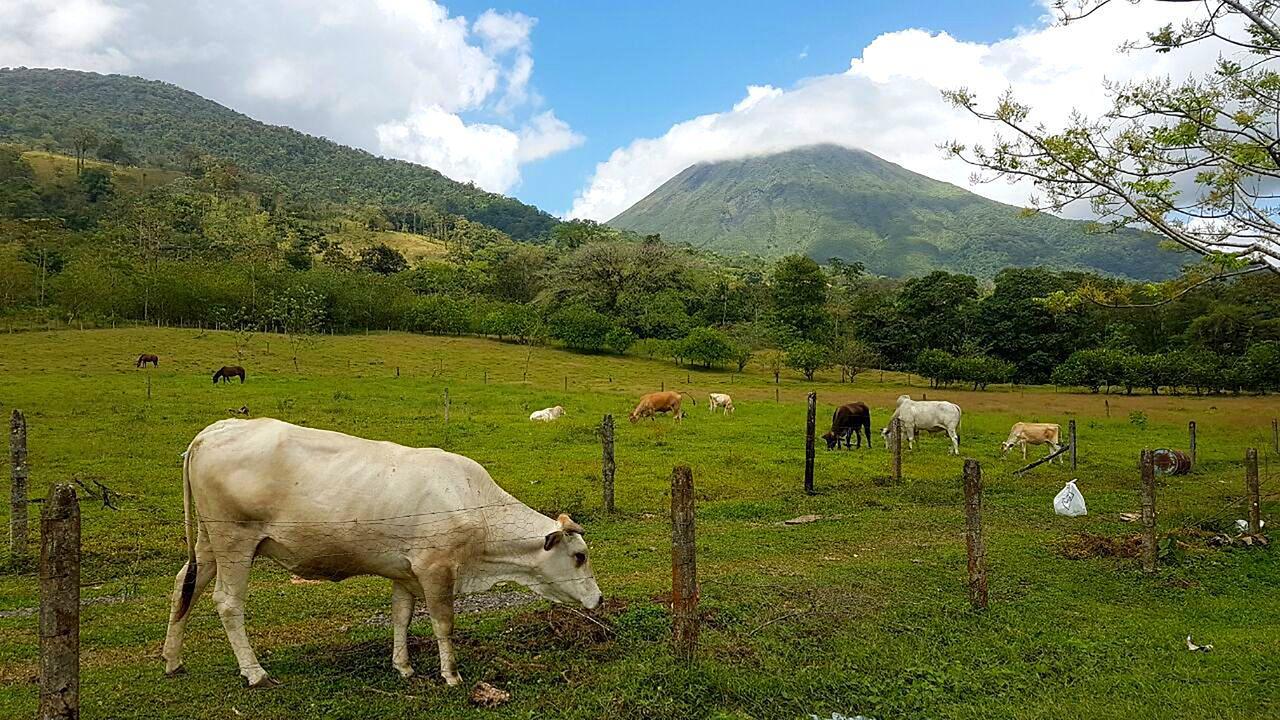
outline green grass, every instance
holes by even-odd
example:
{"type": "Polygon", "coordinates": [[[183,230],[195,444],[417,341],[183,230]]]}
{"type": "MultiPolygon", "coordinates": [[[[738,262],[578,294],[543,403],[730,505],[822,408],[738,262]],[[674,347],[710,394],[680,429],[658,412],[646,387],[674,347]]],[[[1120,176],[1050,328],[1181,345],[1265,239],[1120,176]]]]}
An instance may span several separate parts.
{"type": "MultiPolygon", "coordinates": [[[[0,334],[0,404],[28,412],[34,494],[43,496],[48,483],[95,477],[119,492],[119,512],[84,502],[83,707],[84,718],[338,717],[791,718],[863,713],[878,718],[1255,718],[1280,716],[1280,569],[1273,548],[1211,549],[1188,532],[1186,557],[1145,578],[1131,558],[1064,559],[1057,547],[1080,531],[1119,536],[1137,531],[1117,516],[1138,507],[1137,453],[1141,447],[1185,447],[1186,420],[1198,421],[1200,465],[1191,475],[1163,480],[1158,495],[1162,531],[1210,517],[1241,518],[1244,447],[1269,448],[1273,398],[1120,397],[1090,396],[1005,388],[984,393],[925,390],[963,406],[962,452],[983,462],[992,597],[988,613],[967,608],[959,459],[946,455],[944,440],[928,436],[905,460],[906,483],[890,485],[884,448],[838,453],[818,449],[816,497],[802,494],[804,393],[817,389],[821,427],[837,401],[867,400],[877,433],[895,396],[908,389],[902,376],[867,374],[851,385],[783,380],[778,403],[764,373],[691,372],[657,361],[590,356],[476,340],[386,335],[325,337],[293,367],[284,338],[257,336],[244,385],[211,386],[211,369],[237,359],[230,335],[189,330],[132,329],[0,334]],[[570,512],[585,525],[600,585],[611,601],[601,618],[610,631],[546,604],[460,616],[458,654],[465,686],[484,679],[512,692],[512,701],[496,710],[478,710],[438,679],[428,623],[416,621],[415,665],[426,679],[403,683],[390,667],[389,585],[379,578],[300,587],[267,562],[255,568],[248,605],[250,636],[266,668],[285,684],[268,692],[244,690],[208,596],[196,606],[185,646],[188,675],[166,680],[159,657],[173,576],[184,560],[179,455],[195,432],[243,404],[259,415],[418,446],[440,446],[474,457],[521,500],[546,513],[570,512]],[[698,505],[698,562],[706,620],[696,663],[674,663],[667,645],[670,619],[660,599],[670,586],[669,473],[677,462],[693,466],[698,505]],[[1053,515],[1049,502],[1072,471],[1046,465],[1017,478],[1018,459],[999,460],[996,448],[1014,420],[1068,421],[1080,423],[1081,465],[1077,474],[1091,514],[1074,520],[1053,515]],[[666,418],[632,426],[623,420],[639,393],[662,386],[694,390],[701,400],[679,427],[666,418]],[[617,418],[618,516],[600,512],[598,423],[605,412],[617,418]],[[704,393],[720,389],[735,395],[736,417],[707,416],[704,393]],[[570,413],[556,424],[529,424],[528,411],[559,403],[570,413]],[[143,351],[161,355],[159,370],[135,371],[131,362],[143,351]],[[1186,634],[1216,647],[1208,654],[1185,651],[1186,634]],[[809,512],[825,518],[787,528],[779,522],[809,512]],[[446,386],[453,401],[446,429],[441,402],[446,386]],[[1133,411],[1146,413],[1146,429],[1129,422],[1133,411]]],[[[35,575],[0,576],[0,717],[29,717],[35,713],[38,638],[35,618],[21,611],[38,603],[35,575]]],[[[1277,458],[1267,451],[1263,493],[1273,492],[1277,458]]]]}
{"type": "MultiPolygon", "coordinates": [[[[131,166],[117,165],[93,159],[84,159],[85,167],[104,169],[111,172],[113,181],[117,186],[138,190],[154,188],[172,181],[183,176],[182,172],[151,167],[142,168],[131,166]]],[[[55,182],[62,178],[75,177],[75,157],[43,151],[24,151],[23,158],[29,163],[39,182],[47,184],[55,182]]]]}

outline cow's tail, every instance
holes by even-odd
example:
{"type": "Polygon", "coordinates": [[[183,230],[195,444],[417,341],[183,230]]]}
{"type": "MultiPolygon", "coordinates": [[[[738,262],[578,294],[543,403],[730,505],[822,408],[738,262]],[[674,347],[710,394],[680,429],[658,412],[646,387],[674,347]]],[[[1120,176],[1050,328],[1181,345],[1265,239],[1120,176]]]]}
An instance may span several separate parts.
{"type": "Polygon", "coordinates": [[[198,569],[195,547],[197,531],[194,511],[190,477],[190,467],[196,444],[194,440],[183,455],[183,498],[184,520],[188,558],[185,575],[183,580],[177,612],[176,619],[182,619],[191,607],[198,569]]]}
{"type": "Polygon", "coordinates": [[[682,391],[678,391],[679,394],[688,396],[692,405],[696,407],[696,399],[694,395],[686,391],[680,390],[682,391]]]}

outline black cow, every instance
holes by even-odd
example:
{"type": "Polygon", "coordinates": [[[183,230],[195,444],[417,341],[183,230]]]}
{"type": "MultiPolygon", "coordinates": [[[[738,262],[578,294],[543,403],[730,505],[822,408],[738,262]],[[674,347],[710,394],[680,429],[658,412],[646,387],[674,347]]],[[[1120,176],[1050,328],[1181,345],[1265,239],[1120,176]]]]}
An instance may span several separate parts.
{"type": "Polygon", "coordinates": [[[843,438],[846,448],[852,448],[851,437],[856,440],[857,447],[861,448],[862,438],[864,433],[869,449],[871,445],[871,424],[869,408],[863,402],[852,402],[839,407],[833,415],[831,430],[823,435],[829,450],[837,448],[843,438]]]}

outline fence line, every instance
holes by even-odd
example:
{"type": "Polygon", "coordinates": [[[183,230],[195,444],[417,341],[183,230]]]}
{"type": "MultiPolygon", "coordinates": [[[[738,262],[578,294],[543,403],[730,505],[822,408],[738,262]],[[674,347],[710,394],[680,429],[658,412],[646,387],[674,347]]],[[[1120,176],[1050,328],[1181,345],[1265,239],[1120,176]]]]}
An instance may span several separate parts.
{"type": "Polygon", "coordinates": [[[10,565],[16,569],[24,567],[29,563],[30,555],[28,544],[28,487],[29,473],[26,419],[22,411],[15,409],[11,413],[9,434],[11,479],[9,537],[10,547],[10,565]]]}
{"type": "Polygon", "coordinates": [[[79,625],[80,603],[80,509],[74,488],[68,484],[59,484],[52,487],[42,512],[41,526],[40,583],[40,687],[39,720],[75,720],[79,718],[79,625]]]}

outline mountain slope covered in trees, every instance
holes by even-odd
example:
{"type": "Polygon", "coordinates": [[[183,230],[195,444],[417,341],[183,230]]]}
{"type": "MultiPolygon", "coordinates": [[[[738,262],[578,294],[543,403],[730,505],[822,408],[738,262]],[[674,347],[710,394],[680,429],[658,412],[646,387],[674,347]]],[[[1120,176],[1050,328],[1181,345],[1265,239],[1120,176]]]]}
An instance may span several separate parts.
{"type": "Polygon", "coordinates": [[[230,161],[255,174],[275,180],[285,195],[318,202],[428,208],[454,214],[502,230],[517,240],[542,240],[557,222],[550,214],[511,198],[487,192],[450,179],[429,167],[380,157],[285,127],[268,125],[173,85],[139,78],[74,71],[20,68],[0,70],[0,142],[73,152],[76,131],[92,130],[99,140],[110,138],[118,143],[114,151],[139,164],[182,168],[195,155],[206,154],[230,161]]]}
{"type": "Polygon", "coordinates": [[[660,233],[664,239],[727,254],[743,253],[774,258],[798,252],[822,262],[834,257],[864,263],[871,272],[892,276],[919,275],[938,268],[990,278],[1003,267],[1044,265],[1064,269],[1088,270],[1137,279],[1161,279],[1176,275],[1182,261],[1178,255],[1158,248],[1154,236],[1133,230],[1092,234],[1087,223],[1062,219],[1044,213],[1028,216],[1021,210],[910,171],[867,152],[833,145],[816,145],[767,156],[692,165],[609,222],[612,226],[643,233],[660,233]]]}

